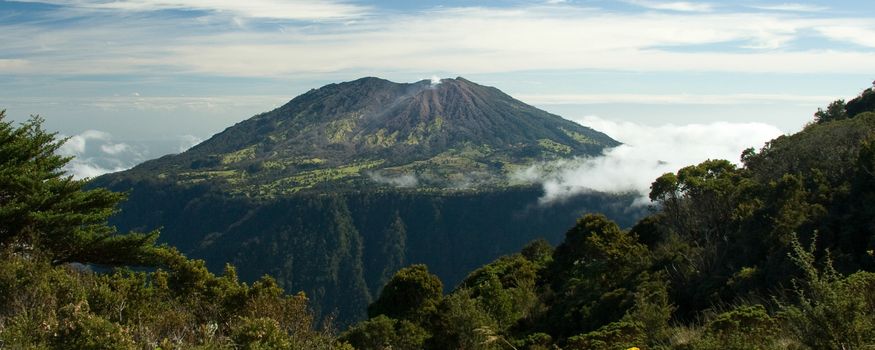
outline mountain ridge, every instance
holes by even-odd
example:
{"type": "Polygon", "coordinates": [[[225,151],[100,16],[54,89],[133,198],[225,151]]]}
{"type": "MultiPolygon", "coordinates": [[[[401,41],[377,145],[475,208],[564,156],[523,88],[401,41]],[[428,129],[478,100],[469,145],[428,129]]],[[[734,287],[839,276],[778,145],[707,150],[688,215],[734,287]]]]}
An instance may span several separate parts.
{"type": "Polygon", "coordinates": [[[513,185],[506,175],[534,162],[579,156],[593,156],[620,143],[604,134],[528,105],[492,87],[480,85],[460,77],[436,82],[425,80],[412,83],[397,83],[374,77],[366,77],[352,81],[326,85],[297,96],[282,106],[235,124],[185,152],[146,162],[128,171],[106,177],[152,177],[180,184],[207,183],[234,189],[237,193],[252,196],[275,196],[322,188],[329,184],[334,188],[358,188],[385,185],[394,181],[373,181],[373,173],[382,178],[416,177],[418,186],[433,190],[459,189],[463,183],[497,187],[513,185]]]}

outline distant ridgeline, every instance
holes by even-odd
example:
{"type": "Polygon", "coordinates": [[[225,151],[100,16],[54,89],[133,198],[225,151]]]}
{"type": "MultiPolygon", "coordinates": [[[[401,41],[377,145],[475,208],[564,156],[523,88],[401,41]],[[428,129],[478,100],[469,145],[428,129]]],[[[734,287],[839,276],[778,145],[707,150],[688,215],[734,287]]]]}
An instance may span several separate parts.
{"type": "Polygon", "coordinates": [[[98,177],[90,185],[132,193],[112,223],[123,230],[161,229],[161,241],[178,247],[193,258],[204,258],[211,269],[218,272],[227,261],[236,265],[243,280],[253,280],[266,273],[274,276],[287,291],[305,291],[319,314],[336,313],[341,324],[363,318],[367,307],[394,272],[411,263],[425,263],[450,287],[461,280],[468,271],[541,236],[555,243],[561,239],[561,233],[583,213],[601,212],[629,227],[645,209],[629,209],[634,195],[588,194],[543,207],[536,203],[542,192],[538,186],[515,179],[511,175],[537,162],[596,155],[620,143],[603,134],[520,102],[494,88],[482,86],[461,78],[400,84],[374,77],[314,89],[267,113],[260,114],[231,127],[183,153],[149,161],[127,171],[98,177]]]}

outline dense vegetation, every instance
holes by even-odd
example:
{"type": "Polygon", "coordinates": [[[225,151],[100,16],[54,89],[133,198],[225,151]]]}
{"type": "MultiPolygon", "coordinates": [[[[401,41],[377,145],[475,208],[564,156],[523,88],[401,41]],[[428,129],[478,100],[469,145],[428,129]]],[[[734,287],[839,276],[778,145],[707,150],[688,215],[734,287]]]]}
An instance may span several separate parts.
{"type": "Polygon", "coordinates": [[[88,186],[131,193],[111,222],[122,230],[147,231],[162,228],[160,243],[170,244],[191,257],[206,260],[211,272],[220,272],[226,262],[236,266],[242,281],[252,282],[264,274],[271,274],[284,289],[306,291],[318,316],[334,314],[340,326],[366,318],[365,310],[394,272],[408,264],[427,264],[449,287],[462,280],[468,271],[518,249],[539,236],[557,244],[566,228],[583,212],[602,212],[628,226],[646,211],[629,208],[635,196],[592,193],[546,208],[534,204],[542,194],[541,186],[508,176],[536,162],[596,154],[619,143],[603,134],[528,105],[497,90],[460,78],[402,84],[376,78],[364,78],[311,90],[276,109],[242,121],[185,152],[149,161],[129,170],[96,178],[88,186]]]}
{"type": "Polygon", "coordinates": [[[370,318],[349,328],[341,337],[360,349],[621,349],[875,349],[875,137],[875,115],[871,88],[847,104],[837,100],[799,134],[779,137],[758,151],[750,149],[742,154],[743,168],[724,160],[711,160],[663,175],[653,183],[650,197],[656,204],[654,211],[627,231],[602,215],[584,215],[566,234],[564,241],[554,249],[545,241],[534,241],[517,254],[505,256],[474,271],[448,295],[433,293],[440,280],[423,266],[413,265],[395,274],[368,310],[370,318]],[[848,106],[870,106],[862,111],[848,106]]]}
{"type": "Polygon", "coordinates": [[[65,175],[61,169],[70,160],[54,153],[63,142],[41,128],[41,119],[34,118],[17,127],[4,120],[5,112],[0,110],[0,348],[23,349],[165,349],[188,348],[235,349],[350,349],[335,340],[330,327],[317,327],[304,294],[286,295],[271,277],[264,277],[250,285],[238,281],[235,269],[229,264],[221,277],[207,271],[204,261],[187,259],[174,248],[155,245],[158,232],[118,234],[106,221],[124,195],[101,189],[83,190],[84,182],[65,175]]]}
{"type": "MultiPolygon", "coordinates": [[[[411,224],[427,219],[399,211],[387,216],[351,210],[349,197],[328,196],[307,198],[304,206],[282,203],[256,210],[215,200],[225,211],[245,210],[247,219],[285,214],[298,219],[260,229],[292,228],[277,235],[241,240],[255,228],[204,235],[189,247],[195,250],[226,240],[243,245],[239,250],[217,249],[219,255],[252,249],[248,260],[271,265],[284,249],[303,245],[313,256],[298,252],[284,264],[307,264],[321,273],[303,277],[340,288],[366,290],[361,300],[321,291],[336,309],[367,303],[368,319],[348,327],[338,338],[328,322],[318,326],[304,294],[286,295],[274,279],[265,276],[250,284],[239,282],[236,269],[228,264],[220,276],[212,274],[203,260],[189,260],[175,248],[156,244],[157,232],[118,234],[106,221],[124,196],[101,189],[84,190],[84,182],[71,179],[60,170],[69,159],[54,154],[62,142],[43,130],[37,117],[15,128],[0,115],[0,326],[1,345],[13,348],[110,349],[146,348],[353,349],[867,349],[875,347],[875,127],[872,89],[849,102],[834,102],[800,133],[775,139],[759,150],[749,149],[742,154],[742,168],[724,160],[710,160],[658,177],[651,186],[652,213],[627,230],[602,214],[588,214],[578,219],[555,249],[545,240],[534,240],[517,253],[503,256],[472,271],[446,294],[446,284],[425,265],[408,260],[411,224]],[[389,218],[375,224],[381,245],[366,247],[356,227],[374,217],[389,218]],[[301,230],[322,234],[323,240],[304,240],[292,234],[301,230]],[[347,265],[354,260],[383,259],[376,265],[347,265]]],[[[371,210],[396,210],[376,196],[371,210]]],[[[217,210],[214,225],[224,225],[228,215],[217,210]]],[[[459,213],[458,224],[473,218],[459,213]]],[[[244,221],[230,223],[234,227],[253,225],[244,221]]]]}
{"type": "Polygon", "coordinates": [[[635,197],[631,195],[590,194],[545,207],[535,206],[542,190],[533,187],[466,193],[422,193],[398,191],[365,191],[354,193],[299,194],[293,197],[264,201],[229,196],[205,186],[185,189],[142,182],[133,185],[129,200],[121,205],[122,210],[109,220],[120,229],[139,231],[162,228],[161,242],[176,247],[189,256],[205,260],[210,271],[221,272],[225,263],[236,265],[241,280],[251,282],[266,274],[272,275],[285,290],[306,292],[317,315],[334,314],[340,326],[365,318],[367,305],[373,302],[382,287],[397,270],[409,264],[425,264],[451,288],[465,278],[467,272],[500,256],[516,251],[534,238],[545,237],[553,244],[561,241],[563,232],[584,212],[603,212],[630,228],[636,218],[646,213],[646,208],[628,209],[635,197]]]}

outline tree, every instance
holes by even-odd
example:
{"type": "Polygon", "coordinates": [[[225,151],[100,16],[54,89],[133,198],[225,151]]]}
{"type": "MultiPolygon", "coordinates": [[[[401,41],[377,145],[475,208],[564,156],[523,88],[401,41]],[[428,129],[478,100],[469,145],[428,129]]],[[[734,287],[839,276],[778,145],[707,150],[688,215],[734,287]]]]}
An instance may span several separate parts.
{"type": "Polygon", "coordinates": [[[67,139],[56,139],[57,134],[46,132],[42,127],[43,119],[35,115],[18,127],[5,120],[5,111],[0,111],[0,247],[40,254],[55,264],[74,262],[107,265],[147,265],[154,262],[154,255],[157,232],[120,234],[107,224],[108,217],[116,212],[116,205],[125,198],[125,194],[115,193],[103,189],[85,190],[86,180],[75,180],[62,169],[72,158],[58,155],[57,151],[67,139]]]}
{"type": "Polygon", "coordinates": [[[398,271],[387,284],[376,301],[368,307],[369,318],[383,314],[391,318],[411,320],[416,323],[421,323],[434,313],[441,300],[443,287],[442,283],[438,277],[429,273],[426,265],[412,265],[398,271]]]}
{"type": "Polygon", "coordinates": [[[814,115],[815,123],[819,124],[836,120],[846,119],[849,115],[846,111],[846,105],[844,100],[840,99],[829,104],[826,110],[819,108],[814,115]]]}
{"type": "Polygon", "coordinates": [[[568,231],[564,241],[556,249],[553,256],[552,272],[557,278],[554,286],[557,290],[561,288],[561,284],[571,279],[589,278],[596,284],[611,284],[625,277],[637,274],[642,268],[647,266],[649,257],[647,247],[637,241],[636,237],[620,229],[618,225],[601,214],[588,214],[578,219],[577,224],[568,231]]]}
{"type": "Polygon", "coordinates": [[[646,246],[638,242],[636,237],[621,229],[613,222],[602,215],[587,214],[578,220],[576,225],[567,232],[565,240],[555,250],[552,263],[547,273],[557,297],[554,304],[542,322],[544,328],[561,337],[574,335],[592,331],[622,317],[635,301],[634,288],[640,283],[639,279],[650,264],[650,254],[646,246]]]}
{"type": "Polygon", "coordinates": [[[861,92],[859,96],[849,101],[846,106],[847,117],[855,117],[859,114],[869,111],[875,111],[875,90],[872,88],[868,88],[861,92]]]}

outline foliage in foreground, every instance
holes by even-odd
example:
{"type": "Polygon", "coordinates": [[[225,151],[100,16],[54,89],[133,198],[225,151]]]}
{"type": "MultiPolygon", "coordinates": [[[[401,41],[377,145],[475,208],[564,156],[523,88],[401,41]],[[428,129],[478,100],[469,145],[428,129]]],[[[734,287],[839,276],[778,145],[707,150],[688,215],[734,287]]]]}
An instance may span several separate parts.
{"type": "Polygon", "coordinates": [[[207,271],[202,261],[189,260],[170,250],[168,267],[149,272],[118,269],[109,273],[95,273],[77,265],[53,266],[44,260],[5,251],[0,256],[0,331],[0,341],[13,348],[104,349],[178,348],[317,349],[336,349],[344,347],[334,341],[331,329],[314,330],[313,318],[307,308],[307,298],[302,295],[285,295],[271,278],[266,277],[250,285],[238,282],[233,267],[228,267],[223,276],[216,276],[207,271]]]}
{"type": "MultiPolygon", "coordinates": [[[[796,135],[779,137],[757,152],[751,149],[742,154],[743,168],[724,160],[710,160],[662,176],[653,183],[650,198],[658,204],[653,213],[627,231],[601,215],[585,215],[568,231],[564,241],[554,250],[545,242],[534,242],[515,255],[503,257],[473,272],[449,295],[431,297],[429,303],[394,303],[391,311],[372,305],[370,319],[346,331],[341,337],[360,349],[708,349],[875,349],[875,140],[875,96],[870,89],[846,104],[840,100],[817,113],[815,122],[796,135]]],[[[419,276],[414,281],[430,281],[424,266],[401,270],[387,285],[408,281],[414,269],[419,276]]],[[[428,290],[424,284],[406,290],[428,290]]]]}
{"type": "Polygon", "coordinates": [[[396,272],[368,312],[370,317],[335,338],[329,328],[315,329],[304,295],[288,296],[267,276],[250,286],[239,282],[232,266],[221,277],[208,272],[203,261],[189,260],[171,248],[154,246],[154,234],[117,234],[104,223],[120,198],[111,193],[81,191],[81,183],[63,177],[53,135],[42,132],[37,118],[17,129],[0,122],[0,154],[3,167],[0,177],[0,260],[0,341],[13,348],[116,349],[143,348],[278,349],[558,349],[865,349],[875,347],[875,178],[875,112],[851,113],[853,109],[870,102],[871,92],[843,106],[838,104],[799,134],[777,138],[757,153],[751,149],[742,154],[743,168],[722,160],[711,160],[662,176],[653,183],[650,197],[660,208],[627,231],[600,214],[582,216],[555,250],[543,241],[533,242],[517,254],[505,256],[474,271],[448,295],[441,294],[442,284],[425,266],[415,265],[396,272]],[[94,273],[89,268],[119,267],[108,273],[94,273]]]}
{"type": "Polygon", "coordinates": [[[105,223],[124,195],[103,190],[83,190],[84,182],[65,175],[62,168],[70,159],[55,154],[63,142],[41,128],[41,119],[35,117],[18,127],[4,120],[5,113],[0,110],[0,347],[48,349],[156,349],[193,348],[228,349],[342,349],[350,347],[336,341],[329,326],[316,330],[305,295],[286,295],[270,276],[249,285],[239,282],[234,268],[228,265],[221,277],[208,272],[203,261],[187,259],[175,249],[154,245],[158,234],[118,233],[105,223]]]}

